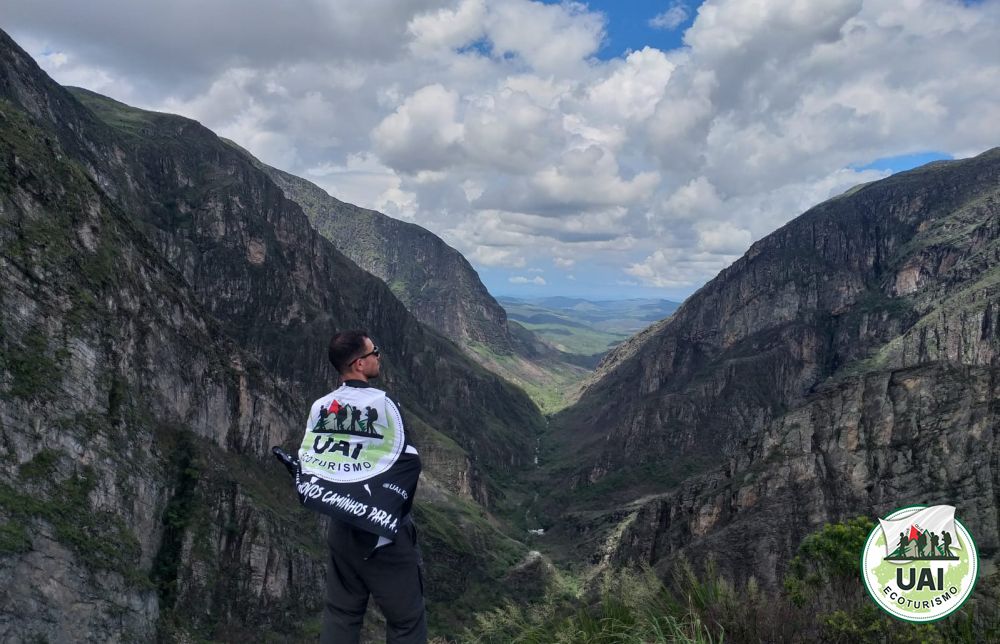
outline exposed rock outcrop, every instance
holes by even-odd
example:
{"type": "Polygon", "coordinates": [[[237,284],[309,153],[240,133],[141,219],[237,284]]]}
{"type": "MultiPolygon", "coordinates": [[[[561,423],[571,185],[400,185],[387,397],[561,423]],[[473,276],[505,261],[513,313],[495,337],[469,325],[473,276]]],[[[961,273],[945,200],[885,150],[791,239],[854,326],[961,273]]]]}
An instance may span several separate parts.
{"type": "MultiPolygon", "coordinates": [[[[567,511],[574,529],[593,532],[580,523],[571,499],[584,498],[592,509],[599,504],[587,490],[599,484],[618,513],[627,498],[653,494],[622,516],[630,523],[610,545],[613,559],[656,562],[683,550],[696,558],[711,553],[732,570],[761,575],[772,583],[803,535],[825,522],[858,513],[870,515],[913,502],[951,502],[959,507],[988,557],[996,550],[997,516],[994,381],[998,373],[996,313],[1000,282],[1000,148],[968,160],[936,163],[858,188],[814,208],[753,245],[747,253],[689,298],[674,315],[609,354],[577,404],[554,421],[554,440],[577,440],[576,467],[555,463],[576,476],[567,511]]],[[[599,558],[601,539],[592,537],[591,556],[599,558]]]]}
{"type": "Polygon", "coordinates": [[[360,267],[384,281],[416,318],[457,342],[476,341],[503,355],[511,354],[516,343],[508,329],[506,312],[489,293],[466,258],[431,232],[417,225],[389,217],[381,213],[338,200],[313,183],[262,163],[254,158],[255,163],[280,187],[287,197],[300,205],[314,227],[360,267]]]}
{"type": "MultiPolygon", "coordinates": [[[[367,327],[385,351],[385,385],[400,401],[426,454],[429,481],[439,473],[446,503],[483,512],[471,499],[487,505],[503,498],[494,481],[529,463],[531,457],[514,446],[539,434],[544,422],[527,396],[471,362],[443,337],[419,323],[384,284],[359,268],[313,229],[299,207],[239,153],[193,120],[134,109],[82,91],[72,94],[44,75],[27,54],[0,31],[0,344],[0,640],[140,641],[186,631],[193,637],[241,640],[295,635],[319,614],[323,546],[320,519],[296,507],[289,480],[269,454],[271,444],[296,445],[308,404],[336,383],[324,349],[333,329],[367,327]]],[[[495,531],[482,533],[482,541],[521,548],[495,531]]],[[[439,537],[429,549],[440,548],[444,560],[449,542],[439,537]]],[[[455,524],[444,521],[435,530],[446,537],[455,524]]]]}

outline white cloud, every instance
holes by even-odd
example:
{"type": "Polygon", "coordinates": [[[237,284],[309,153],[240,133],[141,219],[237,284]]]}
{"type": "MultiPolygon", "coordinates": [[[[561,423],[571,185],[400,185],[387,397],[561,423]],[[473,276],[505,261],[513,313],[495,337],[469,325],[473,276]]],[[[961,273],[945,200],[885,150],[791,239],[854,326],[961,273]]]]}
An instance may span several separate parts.
{"type": "Polygon", "coordinates": [[[386,117],[373,131],[373,141],[379,156],[391,166],[402,171],[437,170],[448,167],[459,160],[459,149],[457,145],[463,134],[463,125],[456,121],[458,94],[437,83],[420,89],[405,99],[402,105],[392,114],[386,117]]]}
{"type": "Polygon", "coordinates": [[[646,46],[642,50],[629,53],[623,64],[618,65],[614,72],[604,79],[591,86],[587,91],[590,106],[597,111],[606,115],[608,121],[625,122],[644,119],[652,114],[666,87],[675,66],[662,51],[646,46]]]}
{"type": "Polygon", "coordinates": [[[481,245],[477,245],[466,251],[466,255],[474,262],[487,266],[493,266],[519,268],[523,267],[527,262],[518,250],[513,249],[481,245]]]}
{"type": "Polygon", "coordinates": [[[723,214],[724,202],[710,181],[705,176],[699,176],[674,191],[664,203],[662,207],[663,211],[669,214],[669,220],[689,220],[693,221],[705,217],[715,217],[723,214]]]}
{"type": "Polygon", "coordinates": [[[578,217],[581,213],[633,206],[650,198],[661,180],[657,171],[643,171],[630,178],[623,178],[615,154],[610,150],[600,145],[588,145],[584,147],[567,149],[549,163],[537,170],[530,177],[510,177],[507,183],[494,182],[473,205],[483,209],[496,209],[514,212],[530,212],[542,215],[578,217]]]}
{"type": "Polygon", "coordinates": [[[729,256],[740,255],[748,249],[752,241],[751,231],[738,227],[730,222],[697,223],[695,227],[698,233],[698,248],[710,253],[729,256]]]}
{"type": "Polygon", "coordinates": [[[402,205],[411,203],[415,206],[415,194],[401,189],[402,180],[393,170],[381,164],[374,155],[368,153],[350,155],[343,164],[324,163],[307,168],[300,175],[315,183],[337,198],[359,206],[380,209],[390,202],[402,205]]]}
{"type": "Polygon", "coordinates": [[[649,25],[654,28],[672,31],[676,29],[689,19],[689,10],[687,6],[680,2],[673,2],[669,8],[649,20],[649,25]]]}
{"type": "Polygon", "coordinates": [[[510,0],[494,3],[487,24],[487,33],[497,54],[511,53],[523,61],[528,67],[545,75],[551,74],[559,76],[577,74],[585,69],[587,59],[596,52],[604,36],[603,19],[597,14],[588,12],[585,5],[573,2],[552,5],[524,0],[510,0]]]}
{"type": "Polygon", "coordinates": [[[395,187],[391,187],[381,194],[375,203],[375,209],[394,217],[405,219],[414,219],[418,211],[418,203],[416,193],[406,191],[395,187]]]}
{"type": "Polygon", "coordinates": [[[464,148],[469,160],[486,168],[499,169],[509,174],[523,174],[529,171],[561,145],[561,130],[558,112],[544,105],[545,96],[541,101],[527,92],[505,87],[473,97],[465,113],[464,124],[464,148]]]}
{"type": "Polygon", "coordinates": [[[456,8],[448,7],[414,16],[407,25],[407,30],[414,37],[409,46],[415,53],[427,55],[463,46],[481,37],[484,33],[484,21],[487,11],[485,0],[462,0],[456,8]]]}
{"type": "Polygon", "coordinates": [[[737,259],[739,255],[727,256],[701,251],[692,252],[689,248],[676,247],[656,250],[643,261],[632,264],[626,268],[625,272],[638,278],[643,284],[662,288],[683,286],[702,282],[709,276],[716,274],[737,259]]]}
{"type": "Polygon", "coordinates": [[[541,202],[556,207],[576,209],[603,208],[614,206],[627,206],[650,196],[659,183],[660,176],[656,171],[642,172],[627,180],[621,177],[616,159],[610,151],[595,145],[584,148],[567,150],[560,158],[559,162],[537,172],[529,181],[535,197],[541,202]]]}
{"type": "Polygon", "coordinates": [[[520,284],[531,284],[541,286],[546,285],[546,281],[540,276],[536,276],[532,278],[521,276],[513,276],[508,279],[509,283],[520,284]]]}
{"type": "Polygon", "coordinates": [[[79,56],[60,50],[47,40],[28,37],[21,39],[20,45],[30,52],[35,54],[35,58],[40,67],[50,75],[57,76],[62,84],[72,86],[83,87],[99,93],[109,94],[113,93],[123,100],[127,100],[134,95],[134,89],[130,83],[118,78],[108,70],[81,60],[79,56]]]}

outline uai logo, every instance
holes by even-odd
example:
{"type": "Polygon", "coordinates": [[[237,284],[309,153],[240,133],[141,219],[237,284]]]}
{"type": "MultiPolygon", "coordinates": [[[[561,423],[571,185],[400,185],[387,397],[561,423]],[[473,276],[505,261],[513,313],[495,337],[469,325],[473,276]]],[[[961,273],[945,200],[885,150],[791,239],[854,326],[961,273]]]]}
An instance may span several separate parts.
{"type": "Polygon", "coordinates": [[[876,603],[894,617],[911,622],[929,622],[945,617],[958,609],[970,595],[976,583],[978,572],[978,553],[970,533],[955,517],[955,507],[940,505],[936,506],[912,506],[896,510],[880,520],[867,539],[861,558],[862,577],[868,591],[876,603]]]}

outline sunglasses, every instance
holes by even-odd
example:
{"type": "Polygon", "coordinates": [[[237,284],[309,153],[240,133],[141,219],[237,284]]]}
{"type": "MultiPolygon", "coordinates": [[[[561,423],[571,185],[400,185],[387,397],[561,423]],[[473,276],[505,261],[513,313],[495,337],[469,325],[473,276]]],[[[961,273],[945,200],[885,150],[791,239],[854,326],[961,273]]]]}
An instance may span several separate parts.
{"type": "Polygon", "coordinates": [[[372,351],[352,360],[350,364],[352,364],[357,361],[365,358],[371,356],[380,357],[380,351],[379,346],[375,345],[372,351]]]}

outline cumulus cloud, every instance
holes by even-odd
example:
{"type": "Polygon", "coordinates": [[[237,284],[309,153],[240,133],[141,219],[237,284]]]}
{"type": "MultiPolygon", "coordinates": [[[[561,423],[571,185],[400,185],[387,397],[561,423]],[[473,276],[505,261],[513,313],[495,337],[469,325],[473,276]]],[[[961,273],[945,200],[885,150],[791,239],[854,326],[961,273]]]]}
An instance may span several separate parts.
{"type": "Polygon", "coordinates": [[[407,217],[413,216],[417,204],[415,193],[402,190],[402,180],[395,172],[380,162],[372,153],[349,155],[344,163],[321,163],[301,170],[301,176],[313,182],[341,200],[362,205],[368,203],[386,212],[392,209],[390,203],[412,206],[412,210],[407,210],[407,217]]]}
{"type": "Polygon", "coordinates": [[[673,2],[669,8],[649,20],[649,26],[656,28],[671,31],[676,29],[688,20],[689,16],[689,9],[685,4],[678,2],[673,2]]]}
{"type": "Polygon", "coordinates": [[[547,282],[540,276],[530,277],[522,276],[513,276],[508,279],[509,283],[518,284],[531,284],[540,286],[544,286],[547,282]]]}
{"type": "Polygon", "coordinates": [[[277,3],[254,0],[215,0],[209,3],[193,0],[147,3],[95,0],[81,3],[56,0],[16,0],[5,2],[0,14],[6,28],[43,38],[61,49],[75,52],[95,66],[114,70],[128,78],[146,79],[145,89],[159,98],[179,91],[186,96],[198,91],[205,83],[231,67],[267,68],[305,61],[354,60],[374,63],[396,59],[405,49],[408,22],[415,15],[448,3],[436,0],[416,0],[401,5],[390,0],[370,0],[362,5],[348,0],[301,0],[293,8],[277,3]]]}
{"type": "Polygon", "coordinates": [[[631,264],[626,268],[625,272],[638,278],[644,284],[657,287],[679,287],[702,281],[705,275],[714,275],[737,259],[739,255],[728,256],[702,251],[694,251],[685,247],[667,247],[656,250],[643,261],[631,264]]]}
{"type": "Polygon", "coordinates": [[[469,247],[467,254],[471,260],[485,266],[493,266],[519,268],[525,266],[526,261],[519,251],[515,249],[484,245],[476,245],[469,247]]]}
{"type": "Polygon", "coordinates": [[[622,64],[611,63],[615,70],[609,75],[590,86],[587,90],[588,105],[600,120],[621,124],[644,119],[652,114],[666,87],[675,66],[662,51],[647,46],[641,50],[629,53],[622,64]]]}
{"type": "Polygon", "coordinates": [[[530,176],[513,178],[509,182],[493,184],[475,203],[478,207],[514,211],[532,211],[539,214],[566,215],[588,211],[603,210],[619,206],[628,207],[649,198],[659,184],[659,174],[655,171],[646,171],[629,178],[622,177],[615,155],[604,146],[589,145],[585,147],[568,149],[550,164],[539,169],[530,176]]]}
{"type": "Polygon", "coordinates": [[[551,74],[561,75],[579,73],[585,69],[587,59],[596,52],[604,37],[604,22],[600,14],[589,12],[584,4],[572,2],[552,5],[524,0],[510,0],[506,2],[495,2],[487,25],[488,35],[494,51],[500,55],[513,54],[521,60],[530,68],[544,75],[551,74]]]}
{"type": "Polygon", "coordinates": [[[405,99],[402,105],[392,114],[386,117],[373,131],[373,140],[380,157],[396,169],[412,172],[420,170],[440,170],[458,161],[460,151],[457,144],[462,137],[463,126],[455,120],[459,95],[437,83],[421,88],[405,99]]]}
{"type": "Polygon", "coordinates": [[[408,23],[407,30],[413,38],[409,46],[414,53],[428,55],[449,51],[463,46],[484,36],[484,25],[487,9],[485,0],[463,0],[455,7],[446,7],[416,15],[408,23]]]}
{"type": "Polygon", "coordinates": [[[683,47],[668,52],[641,45],[619,57],[599,59],[609,16],[572,2],[546,4],[527,0],[374,0],[361,4],[337,0],[305,0],[293,11],[257,0],[219,0],[207,6],[189,0],[133,6],[113,0],[58,4],[53,0],[7,0],[0,11],[4,25],[58,81],[93,89],[142,107],[183,113],[246,147],[264,161],[314,181],[339,198],[415,221],[436,232],[480,267],[554,266],[581,279],[596,274],[655,287],[693,290],[761,238],[817,202],[887,173],[857,169],[879,158],[931,150],[967,157],[1000,141],[1000,2],[960,3],[949,0],[706,0],[694,15],[684,2],[665,3],[652,26],[683,31],[683,47]]]}

